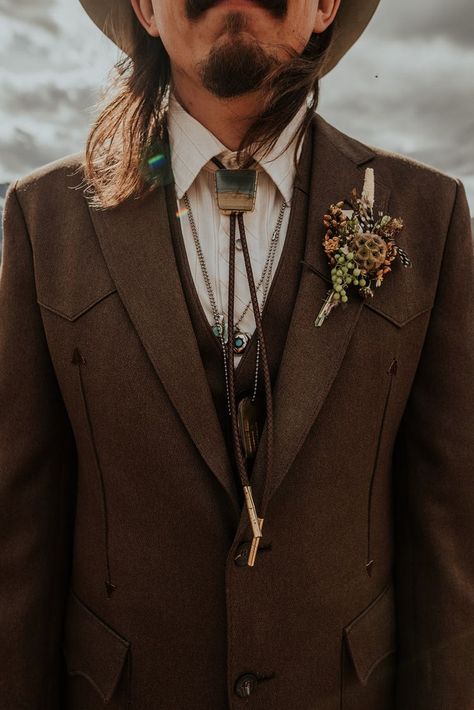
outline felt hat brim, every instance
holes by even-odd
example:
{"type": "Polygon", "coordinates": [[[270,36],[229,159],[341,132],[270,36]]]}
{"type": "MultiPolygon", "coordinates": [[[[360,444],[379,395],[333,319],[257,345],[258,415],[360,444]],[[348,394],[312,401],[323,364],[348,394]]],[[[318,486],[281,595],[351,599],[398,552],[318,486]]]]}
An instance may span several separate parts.
{"type": "MultiPolygon", "coordinates": [[[[346,53],[358,39],[366,28],[379,4],[380,0],[342,0],[335,21],[335,36],[323,69],[323,75],[332,70],[346,53]]],[[[132,45],[132,29],[135,18],[134,13],[130,0],[79,0],[89,16],[102,32],[112,40],[121,50],[130,56],[132,45]]]]}

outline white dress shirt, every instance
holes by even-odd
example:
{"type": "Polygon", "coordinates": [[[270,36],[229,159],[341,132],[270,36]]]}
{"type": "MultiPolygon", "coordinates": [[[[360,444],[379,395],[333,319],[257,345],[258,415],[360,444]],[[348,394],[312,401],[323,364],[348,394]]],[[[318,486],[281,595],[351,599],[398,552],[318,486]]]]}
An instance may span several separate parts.
{"type": "MultiPolygon", "coordinates": [[[[215,156],[228,168],[238,167],[235,161],[236,152],[229,150],[202,124],[187,112],[170,91],[168,123],[172,167],[177,198],[177,217],[179,217],[189,266],[202,307],[211,326],[215,323],[212,309],[195,245],[183,195],[187,193],[218,310],[227,319],[228,273],[230,217],[221,213],[217,205],[214,186],[214,173],[216,166],[210,159],[215,156]]],[[[286,235],[291,204],[295,171],[293,162],[296,143],[294,136],[307,110],[306,101],[280,136],[271,152],[257,164],[257,193],[254,211],[244,214],[244,224],[255,283],[259,282],[283,200],[286,204],[272,270],[272,278],[281,254],[286,235]],[[294,137],[287,150],[279,154],[291,137],[294,137]]],[[[236,248],[234,323],[239,319],[250,299],[250,294],[242,251],[236,248]]],[[[252,305],[237,328],[251,336],[256,328],[252,305]]],[[[257,293],[258,300],[261,310],[263,294],[263,283],[257,293]]],[[[236,354],[235,359],[236,365],[243,355],[236,354]]],[[[236,240],[239,236],[238,224],[236,224],[236,240]]],[[[299,161],[302,144],[300,143],[298,154],[299,161]]]]}

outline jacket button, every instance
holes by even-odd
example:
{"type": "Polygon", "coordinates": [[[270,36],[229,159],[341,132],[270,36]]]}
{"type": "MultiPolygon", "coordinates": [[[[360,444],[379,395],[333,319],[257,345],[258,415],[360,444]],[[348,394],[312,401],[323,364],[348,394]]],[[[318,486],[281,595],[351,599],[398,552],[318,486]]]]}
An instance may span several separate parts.
{"type": "Polygon", "coordinates": [[[240,676],[237,680],[235,684],[235,690],[236,694],[240,697],[248,697],[256,688],[258,683],[258,679],[253,673],[247,673],[240,676]]]}
{"type": "Polygon", "coordinates": [[[251,543],[249,542],[242,542],[238,547],[235,554],[234,559],[235,564],[239,566],[246,566],[248,561],[248,557],[250,549],[251,543]]]}

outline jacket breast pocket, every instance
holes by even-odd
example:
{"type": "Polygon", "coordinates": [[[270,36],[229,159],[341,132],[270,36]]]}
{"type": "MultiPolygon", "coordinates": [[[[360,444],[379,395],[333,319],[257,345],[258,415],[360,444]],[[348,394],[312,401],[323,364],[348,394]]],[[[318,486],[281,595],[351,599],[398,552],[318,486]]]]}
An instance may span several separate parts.
{"type": "Polygon", "coordinates": [[[393,707],[396,657],[397,653],[394,586],[391,581],[367,607],[363,610],[348,624],[344,627],[343,636],[341,689],[343,710],[369,710],[383,708],[388,710],[393,707]]]}
{"type": "Polygon", "coordinates": [[[67,710],[92,710],[105,704],[116,710],[124,710],[129,707],[130,681],[130,642],[113,629],[90,609],[70,590],[67,607],[62,645],[67,671],[70,677],[67,683],[67,710]]]}

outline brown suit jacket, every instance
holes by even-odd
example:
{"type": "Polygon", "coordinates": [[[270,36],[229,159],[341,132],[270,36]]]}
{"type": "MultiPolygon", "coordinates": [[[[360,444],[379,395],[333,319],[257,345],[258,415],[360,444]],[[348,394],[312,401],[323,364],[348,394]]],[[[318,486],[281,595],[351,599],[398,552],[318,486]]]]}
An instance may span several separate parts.
{"type": "MultiPolygon", "coordinates": [[[[413,161],[359,143],[316,116],[304,150],[312,150],[308,215],[295,214],[295,225],[307,223],[308,239],[300,285],[275,388],[275,459],[261,547],[254,567],[238,564],[250,536],[246,514],[237,506],[236,486],[176,269],[162,187],[147,197],[104,211],[89,209],[82,189],[79,153],[49,164],[14,183],[6,199],[0,297],[0,708],[6,710],[192,710],[470,710],[474,709],[474,440],[474,262],[469,212],[462,182],[413,161]],[[329,204],[360,190],[367,165],[376,169],[376,206],[404,219],[406,226],[399,239],[414,263],[411,270],[397,262],[371,301],[353,295],[346,308],[336,308],[321,329],[312,324],[330,284],[329,269],[322,247],[322,217],[329,204]]],[[[258,490],[264,467],[261,445],[253,477],[258,490]]],[[[294,191],[303,190],[306,176],[298,174],[294,191]]]]}

